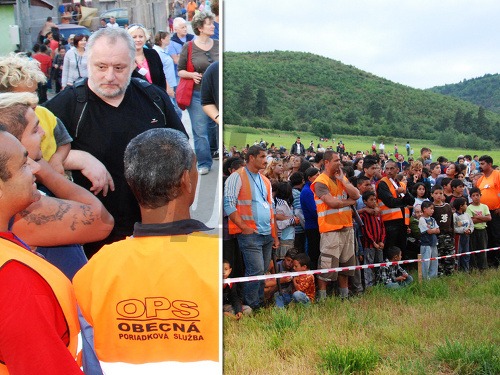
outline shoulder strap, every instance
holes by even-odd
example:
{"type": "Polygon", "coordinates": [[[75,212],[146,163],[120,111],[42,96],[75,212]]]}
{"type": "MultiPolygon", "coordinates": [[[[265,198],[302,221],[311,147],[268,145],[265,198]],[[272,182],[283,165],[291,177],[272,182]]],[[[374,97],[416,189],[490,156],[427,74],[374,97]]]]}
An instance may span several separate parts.
{"type": "Polygon", "coordinates": [[[191,41],[189,43],[188,41],[188,46],[187,65],[187,71],[189,72],[193,72],[195,71],[194,66],[192,62],[192,56],[193,42],[191,41]]]}
{"type": "Polygon", "coordinates": [[[130,82],[143,91],[153,102],[163,115],[164,123],[165,127],[167,125],[165,112],[162,108],[163,101],[160,95],[154,85],[143,79],[139,78],[133,77],[130,82]]]}

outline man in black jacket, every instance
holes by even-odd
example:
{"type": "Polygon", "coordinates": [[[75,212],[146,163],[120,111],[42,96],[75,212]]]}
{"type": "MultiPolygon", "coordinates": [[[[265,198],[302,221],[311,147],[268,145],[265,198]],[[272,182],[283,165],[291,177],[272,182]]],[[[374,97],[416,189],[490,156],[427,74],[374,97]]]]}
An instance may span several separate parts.
{"type": "MultiPolygon", "coordinates": [[[[45,105],[63,121],[73,139],[72,148],[89,152],[104,164],[115,182],[115,190],[110,192],[105,196],[99,196],[104,205],[116,219],[114,228],[109,237],[102,242],[84,245],[87,256],[91,256],[104,244],[114,242],[132,234],[134,222],[140,221],[139,207],[124,178],[123,161],[124,150],[132,138],[149,129],[165,127],[182,131],[187,136],[185,129],[175,112],[171,102],[165,91],[142,80],[131,78],[131,74],[135,66],[135,44],[125,30],[118,28],[106,28],[95,32],[88,41],[87,48],[89,76],[88,80],[77,82],[73,87],[61,92],[45,105]]],[[[89,181],[77,172],[73,174],[74,182],[89,189],[89,181]]]]}
{"type": "Polygon", "coordinates": [[[304,156],[305,154],[305,148],[301,141],[300,137],[297,137],[296,141],[291,147],[290,154],[293,155],[299,155],[304,156]]]}

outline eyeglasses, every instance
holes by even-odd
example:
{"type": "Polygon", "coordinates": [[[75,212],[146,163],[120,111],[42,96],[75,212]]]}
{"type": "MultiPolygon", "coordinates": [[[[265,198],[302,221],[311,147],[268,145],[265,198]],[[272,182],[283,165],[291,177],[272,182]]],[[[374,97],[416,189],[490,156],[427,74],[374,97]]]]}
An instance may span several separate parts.
{"type": "Polygon", "coordinates": [[[205,52],[206,57],[207,55],[208,61],[209,63],[213,63],[214,60],[213,60],[209,51],[205,52]]]}

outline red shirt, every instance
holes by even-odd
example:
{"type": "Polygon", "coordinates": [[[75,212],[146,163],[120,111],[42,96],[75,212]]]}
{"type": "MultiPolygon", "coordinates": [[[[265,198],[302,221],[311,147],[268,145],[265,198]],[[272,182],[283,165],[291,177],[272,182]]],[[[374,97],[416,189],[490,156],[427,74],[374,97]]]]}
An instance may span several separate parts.
{"type": "MultiPolygon", "coordinates": [[[[20,374],[55,375],[62,375],[83,374],[67,349],[67,345],[69,341],[68,328],[62,311],[50,286],[40,275],[27,266],[17,261],[11,261],[4,264],[0,269],[0,361],[6,364],[10,375],[20,374]]],[[[1,233],[0,236],[9,239],[6,233],[1,233]]]]}
{"type": "Polygon", "coordinates": [[[46,77],[49,77],[49,72],[52,65],[52,58],[46,54],[44,53],[37,53],[33,55],[33,58],[40,62],[40,67],[41,71],[45,74],[46,77]]]}

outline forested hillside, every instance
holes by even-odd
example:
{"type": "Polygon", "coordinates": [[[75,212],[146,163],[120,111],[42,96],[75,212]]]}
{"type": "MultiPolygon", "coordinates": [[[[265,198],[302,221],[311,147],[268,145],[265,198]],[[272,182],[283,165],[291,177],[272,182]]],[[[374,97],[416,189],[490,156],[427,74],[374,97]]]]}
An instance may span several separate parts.
{"type": "Polygon", "coordinates": [[[308,130],[319,136],[329,137],[333,134],[380,135],[439,140],[440,145],[451,147],[486,148],[493,147],[494,142],[500,140],[500,115],[466,101],[424,90],[415,89],[395,83],[331,59],[308,53],[274,51],[262,53],[240,53],[224,52],[224,123],[285,130],[308,130]]]}
{"type": "Polygon", "coordinates": [[[441,94],[453,96],[470,102],[482,106],[486,109],[500,114],[500,74],[487,74],[482,77],[462,81],[462,82],[454,84],[446,84],[448,85],[434,87],[428,90],[441,94]]]}

